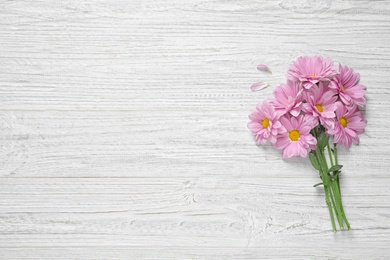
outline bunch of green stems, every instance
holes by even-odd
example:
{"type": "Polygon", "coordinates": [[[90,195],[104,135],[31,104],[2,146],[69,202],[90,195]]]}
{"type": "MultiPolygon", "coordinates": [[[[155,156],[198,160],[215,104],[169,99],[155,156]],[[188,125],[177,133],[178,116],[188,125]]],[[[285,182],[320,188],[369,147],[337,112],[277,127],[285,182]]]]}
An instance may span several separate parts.
{"type": "Polygon", "coordinates": [[[341,230],[347,229],[350,230],[350,225],[346,217],[344,210],[341,196],[339,176],[341,172],[342,165],[338,165],[337,150],[337,144],[332,144],[333,148],[331,148],[329,137],[326,133],[324,128],[320,125],[312,130],[312,133],[317,140],[317,146],[316,150],[312,150],[309,155],[310,160],[314,168],[319,172],[322,182],[315,185],[315,186],[323,185],[325,193],[325,198],[331,220],[333,231],[337,232],[336,223],[336,219],[341,230]],[[330,166],[328,163],[329,160],[330,166]]]}

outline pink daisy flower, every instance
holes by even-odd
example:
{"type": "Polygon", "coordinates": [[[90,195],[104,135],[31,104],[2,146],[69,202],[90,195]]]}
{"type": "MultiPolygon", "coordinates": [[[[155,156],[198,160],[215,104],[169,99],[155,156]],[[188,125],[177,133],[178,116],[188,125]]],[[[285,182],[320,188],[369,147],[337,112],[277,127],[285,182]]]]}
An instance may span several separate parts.
{"type": "Polygon", "coordinates": [[[350,110],[341,102],[336,102],[337,109],[336,110],[336,122],[333,129],[330,129],[326,132],[330,135],[334,137],[334,142],[343,145],[347,150],[351,146],[352,142],[359,144],[359,139],[358,135],[363,133],[365,127],[366,127],[367,123],[362,114],[356,106],[350,110]]]}
{"type": "Polygon", "coordinates": [[[290,158],[296,156],[307,157],[310,150],[315,149],[317,141],[310,133],[311,129],[314,127],[313,120],[304,115],[300,115],[297,117],[292,117],[287,114],[280,118],[280,122],[282,123],[282,129],[278,134],[276,143],[273,145],[278,149],[283,149],[282,156],[284,158],[290,158]]]}
{"type": "Polygon", "coordinates": [[[350,68],[346,66],[342,66],[340,63],[339,68],[339,74],[335,76],[333,80],[330,82],[329,87],[337,91],[339,95],[342,102],[348,106],[355,104],[363,107],[366,103],[364,96],[366,92],[366,87],[362,85],[358,84],[360,77],[359,73],[356,73],[350,68]]]}
{"type": "Polygon", "coordinates": [[[257,144],[265,144],[268,138],[273,145],[276,141],[276,137],[278,132],[281,127],[281,123],[278,121],[280,116],[269,103],[266,99],[262,104],[258,104],[256,108],[249,117],[251,121],[248,123],[248,127],[252,132],[255,138],[257,144]]]}
{"type": "Polygon", "coordinates": [[[295,62],[291,64],[289,69],[287,73],[287,78],[292,81],[299,81],[306,89],[310,89],[311,87],[315,85],[319,82],[329,82],[337,73],[333,66],[333,63],[330,59],[317,56],[310,57],[306,56],[302,56],[297,58],[295,62]]]}
{"type": "Polygon", "coordinates": [[[300,114],[302,105],[302,95],[303,89],[298,82],[287,81],[287,84],[282,84],[277,87],[274,92],[275,99],[271,99],[271,104],[274,106],[276,111],[281,113],[281,115],[288,113],[296,117],[300,114]]]}
{"type": "Polygon", "coordinates": [[[327,128],[333,128],[335,115],[337,96],[335,96],[333,91],[325,88],[321,82],[318,87],[316,86],[305,92],[305,98],[307,103],[303,103],[303,110],[309,115],[316,121],[320,120],[321,124],[327,128]]]}

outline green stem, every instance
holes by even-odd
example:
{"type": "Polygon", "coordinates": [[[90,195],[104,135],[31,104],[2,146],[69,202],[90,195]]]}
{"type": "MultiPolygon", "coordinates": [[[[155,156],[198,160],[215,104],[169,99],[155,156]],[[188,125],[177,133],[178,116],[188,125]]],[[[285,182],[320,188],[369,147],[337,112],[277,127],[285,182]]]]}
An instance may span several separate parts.
{"type": "MultiPolygon", "coordinates": [[[[331,178],[330,183],[331,187],[331,191],[333,195],[334,199],[332,202],[335,208],[335,211],[340,228],[340,229],[344,229],[343,220],[343,215],[342,211],[341,199],[339,194],[337,190],[339,185],[335,186],[335,179],[333,178],[331,178]]],[[[327,146],[328,156],[329,156],[331,167],[334,166],[333,159],[330,146],[328,141],[327,146]]],[[[336,162],[336,157],[335,160],[336,162]]],[[[338,177],[337,175],[336,178],[338,177]]]]}
{"type": "Polygon", "coordinates": [[[335,223],[334,216],[332,208],[331,201],[329,200],[330,194],[329,196],[329,192],[328,190],[329,186],[326,186],[324,185],[325,194],[326,198],[325,197],[328,208],[331,220],[332,226],[333,231],[335,232],[337,231],[335,223]]]}
{"type": "MultiPolygon", "coordinates": [[[[341,195],[341,192],[339,179],[339,175],[337,175],[336,182],[339,198],[340,203],[343,217],[349,231],[351,229],[350,226],[350,225],[346,217],[343,207],[341,195]]],[[[337,145],[338,144],[334,143],[334,151],[335,163],[337,166],[338,162],[337,149],[337,145]]]]}
{"type": "Polygon", "coordinates": [[[344,229],[343,220],[343,212],[342,208],[340,204],[340,197],[337,192],[337,187],[335,187],[335,184],[337,184],[333,181],[331,181],[331,190],[335,199],[334,204],[333,202],[337,218],[340,228],[340,229],[344,229]]]}
{"type": "MultiPolygon", "coordinates": [[[[328,208],[331,220],[333,230],[336,231],[335,216],[341,229],[344,229],[344,221],[349,231],[350,229],[350,225],[345,215],[341,198],[339,179],[338,173],[336,170],[332,175],[329,171],[328,163],[326,158],[324,149],[321,150],[317,147],[315,154],[320,165],[320,169],[319,172],[324,185],[325,198],[328,208]]],[[[327,147],[328,153],[329,158],[331,167],[335,165],[338,165],[337,150],[336,144],[334,144],[334,149],[333,151],[334,159],[333,161],[332,151],[328,142],[326,146],[327,147]]],[[[317,138],[318,134],[315,129],[313,135],[317,138]]]]}
{"type": "MultiPolygon", "coordinates": [[[[347,219],[344,211],[342,202],[341,193],[338,193],[339,203],[339,204],[341,208],[341,213],[344,220],[347,226],[348,230],[351,230],[350,225],[347,219]]],[[[336,190],[337,193],[340,189],[339,184],[338,182],[335,182],[336,187],[337,186],[335,190],[336,190]]]]}
{"type": "MultiPolygon", "coordinates": [[[[337,150],[337,145],[338,144],[334,143],[334,150],[335,164],[338,165],[338,161],[337,150]]],[[[337,185],[339,190],[340,198],[341,200],[341,193],[339,181],[339,177],[337,174],[336,182],[337,180],[337,185]]]]}
{"type": "Polygon", "coordinates": [[[327,147],[328,153],[330,160],[331,166],[335,165],[333,163],[333,161],[331,151],[329,144],[330,143],[327,143],[327,147]]]}
{"type": "Polygon", "coordinates": [[[337,231],[335,223],[333,211],[332,207],[332,203],[334,200],[329,189],[330,189],[328,174],[328,167],[325,159],[323,154],[321,150],[317,149],[316,155],[318,160],[320,164],[321,171],[320,172],[321,178],[324,184],[325,197],[326,203],[327,204],[331,220],[332,228],[335,233],[337,231]]]}

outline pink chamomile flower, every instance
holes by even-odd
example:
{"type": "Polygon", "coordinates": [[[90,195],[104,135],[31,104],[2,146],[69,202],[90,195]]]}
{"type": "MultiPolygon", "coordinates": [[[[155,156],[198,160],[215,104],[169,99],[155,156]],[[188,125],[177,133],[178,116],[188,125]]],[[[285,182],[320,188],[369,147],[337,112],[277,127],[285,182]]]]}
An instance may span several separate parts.
{"type": "Polygon", "coordinates": [[[315,85],[319,82],[329,82],[337,73],[336,69],[333,67],[333,63],[331,59],[318,56],[309,57],[307,56],[301,56],[296,59],[296,61],[291,64],[287,72],[287,76],[288,80],[300,82],[305,89],[309,89],[315,85]]]}
{"type": "Polygon", "coordinates": [[[335,103],[337,107],[336,111],[336,121],[333,129],[330,129],[326,132],[330,135],[334,137],[334,142],[343,145],[347,150],[351,146],[352,142],[359,144],[359,139],[358,135],[363,133],[366,126],[367,122],[364,118],[362,113],[357,107],[349,108],[339,101],[335,103]]]}
{"type": "Polygon", "coordinates": [[[334,95],[334,92],[329,89],[324,87],[325,86],[320,82],[319,86],[315,86],[308,90],[304,93],[305,95],[306,103],[303,104],[303,109],[307,115],[313,118],[317,123],[320,119],[321,124],[327,128],[333,128],[335,115],[337,96],[334,95]]]}
{"type": "Polygon", "coordinates": [[[305,115],[300,115],[297,117],[293,117],[287,114],[280,118],[280,122],[282,123],[282,128],[283,130],[279,132],[276,143],[273,145],[278,149],[283,149],[282,156],[284,158],[290,158],[294,156],[307,157],[308,153],[313,149],[315,149],[317,142],[313,135],[310,134],[311,129],[314,127],[313,120],[309,118],[305,115]]]}
{"type": "Polygon", "coordinates": [[[335,90],[339,96],[342,102],[348,106],[358,105],[359,106],[363,106],[366,104],[366,100],[364,96],[366,92],[366,88],[364,85],[358,84],[360,78],[359,74],[354,72],[350,67],[344,66],[340,64],[339,67],[339,74],[335,76],[333,80],[330,82],[329,87],[335,90]]]}
{"type": "Polygon", "coordinates": [[[280,114],[276,113],[272,105],[271,106],[266,99],[262,104],[258,104],[256,108],[249,117],[250,121],[248,124],[248,127],[252,132],[255,138],[257,144],[265,144],[268,139],[273,145],[276,141],[276,137],[280,128],[281,128],[281,124],[279,121],[280,114]]]}
{"type": "Polygon", "coordinates": [[[299,115],[301,111],[302,103],[302,95],[303,89],[298,82],[294,82],[288,81],[287,84],[282,84],[277,87],[274,91],[274,96],[275,98],[270,101],[275,108],[275,110],[283,115],[289,113],[295,117],[299,115]]]}

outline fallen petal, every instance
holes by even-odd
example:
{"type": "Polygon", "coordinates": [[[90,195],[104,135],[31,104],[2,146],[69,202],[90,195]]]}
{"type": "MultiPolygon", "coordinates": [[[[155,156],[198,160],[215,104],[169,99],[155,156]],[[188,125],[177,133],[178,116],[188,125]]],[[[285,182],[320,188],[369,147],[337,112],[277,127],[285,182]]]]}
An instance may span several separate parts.
{"type": "Polygon", "coordinates": [[[272,74],[271,70],[270,69],[267,65],[263,64],[259,64],[257,67],[257,68],[259,71],[263,71],[268,72],[272,74]]]}
{"type": "Polygon", "coordinates": [[[269,85],[269,83],[259,82],[258,83],[254,83],[251,87],[251,90],[254,91],[259,91],[264,89],[268,87],[269,85]]]}

